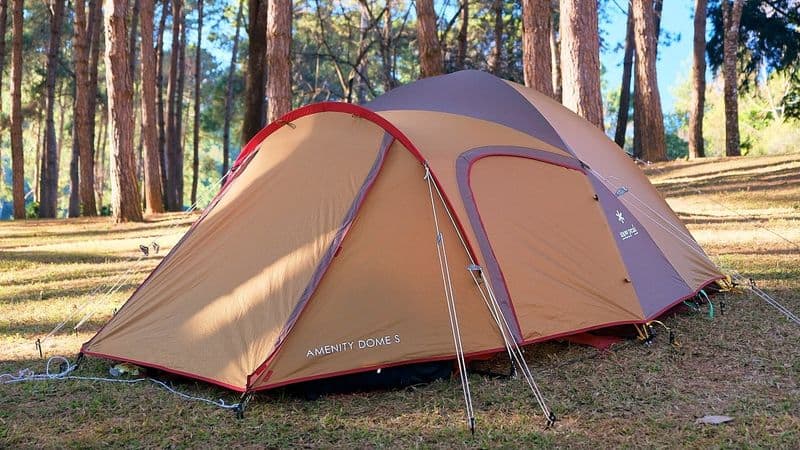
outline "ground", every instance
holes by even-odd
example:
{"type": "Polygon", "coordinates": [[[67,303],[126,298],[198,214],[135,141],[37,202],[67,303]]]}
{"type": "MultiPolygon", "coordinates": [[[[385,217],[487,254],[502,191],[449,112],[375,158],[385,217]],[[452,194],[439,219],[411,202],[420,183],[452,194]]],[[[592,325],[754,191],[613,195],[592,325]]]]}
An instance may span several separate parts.
{"type": "MultiPolygon", "coordinates": [[[[630,340],[606,352],[557,341],[527,348],[532,371],[560,422],[545,430],[535,402],[520,379],[492,378],[475,374],[470,376],[477,419],[477,431],[472,437],[465,425],[459,381],[455,380],[393,391],[328,396],[309,402],[278,391],[256,396],[242,421],[230,412],[201,403],[183,400],[150,383],[126,385],[84,381],[61,381],[0,385],[0,447],[221,447],[225,446],[314,447],[621,447],[796,447],[800,446],[800,328],[750,294],[727,294],[725,312],[712,318],[705,312],[678,311],[663,320],[676,331],[681,348],[670,347],[662,333],[651,348],[630,340]],[[732,423],[717,426],[695,424],[696,418],[709,414],[734,416],[732,423]]],[[[196,216],[180,214],[152,218],[145,224],[114,225],[104,218],[0,224],[0,374],[30,367],[40,372],[44,365],[33,343],[66,319],[71,319],[62,330],[42,342],[46,356],[61,354],[73,358],[77,350],[131,293],[196,216]],[[157,240],[163,251],[140,259],[138,246],[157,240]],[[94,292],[100,297],[95,308],[79,309],[94,292]],[[76,321],[91,312],[84,326],[73,332],[76,321]],[[112,285],[125,279],[117,292],[112,285]]],[[[666,163],[644,168],[702,245],[724,269],[740,271],[794,311],[800,310],[800,155],[777,157],[666,163]]],[[[178,389],[191,394],[234,402],[238,397],[227,391],[192,381],[169,379],[178,389]]],[[[110,362],[92,359],[82,365],[77,375],[106,377],[110,362]]]]}

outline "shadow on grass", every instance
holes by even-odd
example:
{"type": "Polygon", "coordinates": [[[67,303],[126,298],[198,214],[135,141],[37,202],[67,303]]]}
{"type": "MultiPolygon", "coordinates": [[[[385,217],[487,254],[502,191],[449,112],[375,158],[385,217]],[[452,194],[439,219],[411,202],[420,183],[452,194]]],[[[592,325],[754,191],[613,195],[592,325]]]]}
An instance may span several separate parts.
{"type": "Polygon", "coordinates": [[[787,188],[791,185],[800,185],[800,171],[795,168],[787,168],[766,173],[751,174],[745,173],[729,174],[721,173],[717,176],[713,176],[689,182],[678,180],[671,180],[663,181],[657,184],[658,189],[667,197],[679,197],[697,195],[698,191],[702,193],[746,191],[753,192],[773,191],[777,188],[787,188]]]}
{"type": "MultiPolygon", "coordinates": [[[[29,301],[37,301],[48,302],[58,299],[68,304],[72,302],[80,303],[88,301],[88,298],[82,298],[97,290],[92,296],[96,298],[99,297],[106,297],[108,292],[114,285],[114,280],[109,280],[91,285],[71,288],[51,289],[40,286],[36,286],[13,293],[6,293],[0,294],[0,304],[15,303],[29,301]]],[[[117,292],[127,292],[134,289],[139,286],[140,281],[128,281],[113,289],[117,292]]],[[[138,278],[143,279],[140,275],[138,278]]]]}
{"type": "Polygon", "coordinates": [[[26,262],[40,264],[76,264],[80,263],[89,264],[99,264],[112,263],[133,262],[137,260],[137,257],[130,257],[107,255],[99,255],[95,253],[41,251],[19,252],[0,251],[0,267],[7,262],[11,263],[18,262],[26,262]]]}

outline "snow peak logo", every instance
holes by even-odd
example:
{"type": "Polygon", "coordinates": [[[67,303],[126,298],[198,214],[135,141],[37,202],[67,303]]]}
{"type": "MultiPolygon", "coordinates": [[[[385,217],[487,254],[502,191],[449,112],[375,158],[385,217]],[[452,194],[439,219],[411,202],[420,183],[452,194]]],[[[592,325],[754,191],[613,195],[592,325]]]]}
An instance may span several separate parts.
{"type": "MultiPolygon", "coordinates": [[[[638,235],[638,231],[636,226],[632,225],[626,229],[619,232],[619,236],[623,241],[638,235]]],[[[621,211],[617,210],[616,209],[615,213],[617,220],[620,224],[625,224],[626,219],[621,211]]]]}
{"type": "Polygon", "coordinates": [[[306,357],[311,358],[320,357],[336,353],[357,350],[365,350],[399,344],[402,342],[399,334],[376,337],[361,339],[354,341],[347,341],[334,344],[323,345],[313,348],[307,350],[306,357]]]}

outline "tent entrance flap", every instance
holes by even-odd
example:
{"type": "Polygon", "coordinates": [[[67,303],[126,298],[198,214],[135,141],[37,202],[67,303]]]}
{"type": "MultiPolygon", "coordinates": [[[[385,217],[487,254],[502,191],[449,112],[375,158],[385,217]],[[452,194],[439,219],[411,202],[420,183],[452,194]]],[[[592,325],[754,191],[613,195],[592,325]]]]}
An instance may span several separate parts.
{"type": "Polygon", "coordinates": [[[615,243],[604,214],[594,195],[594,190],[577,160],[530,149],[510,148],[485,148],[462,155],[458,162],[458,180],[469,218],[483,255],[487,275],[495,288],[498,301],[514,314],[522,343],[620,321],[620,317],[635,321],[641,317],[641,308],[615,243]]]}

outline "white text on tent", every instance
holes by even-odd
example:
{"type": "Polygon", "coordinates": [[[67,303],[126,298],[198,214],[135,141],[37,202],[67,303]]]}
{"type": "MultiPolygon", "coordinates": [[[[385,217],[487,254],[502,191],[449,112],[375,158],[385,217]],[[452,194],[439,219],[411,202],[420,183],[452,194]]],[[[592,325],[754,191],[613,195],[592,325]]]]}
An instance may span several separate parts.
{"type": "Polygon", "coordinates": [[[354,349],[364,350],[365,349],[371,349],[377,347],[399,344],[401,341],[399,334],[372,337],[355,341],[347,341],[335,344],[330,344],[324,345],[311,349],[307,349],[306,357],[309,358],[319,357],[341,352],[350,351],[354,349]]]}

